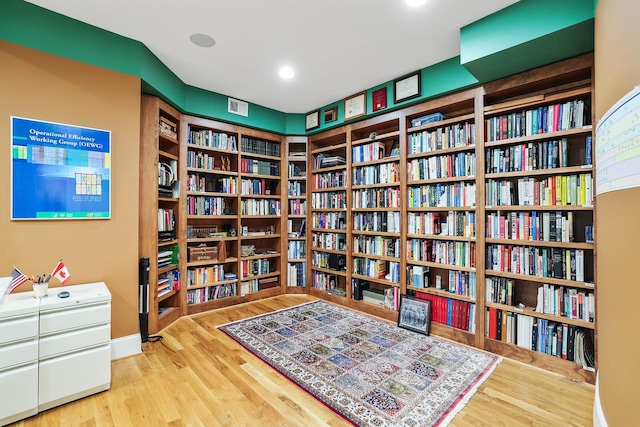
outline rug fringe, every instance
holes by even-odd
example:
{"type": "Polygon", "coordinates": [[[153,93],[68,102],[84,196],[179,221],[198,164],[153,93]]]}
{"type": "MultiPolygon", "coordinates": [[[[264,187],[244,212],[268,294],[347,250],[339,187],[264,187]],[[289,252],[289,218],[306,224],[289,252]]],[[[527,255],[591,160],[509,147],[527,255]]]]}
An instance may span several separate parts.
{"type": "Polygon", "coordinates": [[[287,307],[269,312],[261,314],[250,316],[246,318],[240,319],[223,324],[215,326],[216,329],[233,324],[244,321],[250,318],[255,319],[276,313],[287,310],[297,308],[302,306],[319,302],[319,300],[313,300],[315,301],[310,301],[299,304],[293,306],[287,307]]]}
{"type": "Polygon", "coordinates": [[[496,357],[493,363],[485,369],[485,370],[474,382],[468,389],[463,392],[463,396],[448,413],[445,418],[440,420],[436,425],[440,427],[447,426],[464,407],[475,394],[479,388],[503,360],[503,357],[496,357]]]}

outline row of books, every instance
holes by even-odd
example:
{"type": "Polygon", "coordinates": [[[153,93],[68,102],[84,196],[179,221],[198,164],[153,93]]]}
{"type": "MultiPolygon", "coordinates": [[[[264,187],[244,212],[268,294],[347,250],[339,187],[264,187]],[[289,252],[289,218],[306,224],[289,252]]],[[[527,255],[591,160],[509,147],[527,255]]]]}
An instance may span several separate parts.
{"type": "Polygon", "coordinates": [[[339,281],[338,275],[328,273],[314,270],[311,277],[312,281],[311,285],[313,288],[325,291],[329,291],[340,287],[341,285],[339,281]]]}
{"type": "Polygon", "coordinates": [[[219,178],[211,175],[189,174],[187,177],[187,191],[194,192],[218,192],[233,195],[237,194],[237,182],[236,178],[230,177],[221,177],[219,178]]]}
{"type": "Polygon", "coordinates": [[[517,345],[526,349],[575,362],[586,369],[592,369],[594,365],[594,350],[593,331],[573,325],[534,317],[525,314],[508,312],[491,307],[487,309],[486,324],[486,336],[493,339],[517,345]]]}
{"type": "Polygon", "coordinates": [[[330,171],[313,175],[313,189],[341,188],[343,188],[346,186],[347,176],[347,170],[339,170],[337,171],[330,171]]]}
{"type": "Polygon", "coordinates": [[[273,161],[267,161],[263,160],[242,158],[240,162],[240,167],[241,173],[248,174],[252,174],[273,176],[278,177],[280,173],[279,172],[280,169],[279,162],[273,161]]]}
{"type": "Polygon", "coordinates": [[[352,206],[354,209],[361,208],[400,208],[400,197],[401,193],[400,188],[394,187],[388,187],[386,188],[371,188],[356,190],[352,191],[352,206]]]}
{"type": "Polygon", "coordinates": [[[490,238],[520,240],[542,241],[555,242],[570,242],[574,240],[573,223],[574,225],[574,216],[573,212],[546,212],[533,211],[529,212],[491,213],[487,215],[486,237],[490,238]]]}
{"type": "Polygon", "coordinates": [[[353,260],[353,274],[365,276],[375,279],[380,279],[395,283],[400,283],[400,263],[391,261],[354,257],[353,260]]]}
{"type": "Polygon", "coordinates": [[[594,322],[595,314],[595,296],[593,292],[560,286],[556,286],[548,284],[544,284],[538,288],[535,311],[539,313],[549,314],[568,318],[581,320],[587,322],[594,322]]]}
{"type": "Polygon", "coordinates": [[[287,269],[287,286],[293,286],[306,287],[306,262],[289,262],[287,269]]]}
{"type": "MultiPolygon", "coordinates": [[[[477,287],[476,282],[476,272],[466,272],[453,270],[449,270],[448,274],[443,276],[435,273],[434,280],[435,290],[444,290],[452,294],[468,297],[475,300],[477,287]],[[443,283],[446,278],[446,283],[443,283]]],[[[423,267],[423,269],[428,269],[428,267],[423,267]]],[[[413,266],[414,270],[417,266],[413,266]]],[[[428,283],[427,285],[424,287],[428,287],[428,283]]]]}
{"type": "Polygon", "coordinates": [[[314,232],[312,235],[312,245],[314,249],[324,249],[331,250],[346,251],[346,235],[343,233],[334,233],[314,232]]]}
{"type": "Polygon", "coordinates": [[[399,163],[395,162],[388,163],[355,167],[352,170],[352,186],[364,185],[400,183],[400,178],[399,163]]]}
{"type": "Polygon", "coordinates": [[[449,211],[445,213],[437,212],[409,212],[407,220],[407,229],[409,234],[424,234],[450,236],[468,237],[470,238],[475,237],[475,212],[463,211],[449,211]]]}
{"type": "Polygon", "coordinates": [[[312,228],[317,228],[335,230],[346,230],[346,212],[313,212],[312,219],[312,228]]]}
{"type": "Polygon", "coordinates": [[[311,203],[313,209],[346,209],[346,195],[344,191],[340,192],[333,192],[311,193],[311,203]]]}
{"type": "Polygon", "coordinates": [[[277,157],[280,157],[280,143],[271,142],[245,136],[243,136],[241,142],[241,148],[242,152],[248,153],[252,153],[277,157]]]}
{"type": "Polygon", "coordinates": [[[187,286],[189,287],[209,284],[225,280],[232,280],[238,277],[233,273],[225,272],[225,266],[221,264],[205,267],[189,268],[187,271],[187,286]]]}
{"type": "Polygon", "coordinates": [[[301,237],[305,236],[306,230],[306,219],[302,218],[297,226],[294,227],[294,219],[287,219],[287,232],[289,237],[301,237]]]}
{"type": "MultiPolygon", "coordinates": [[[[486,150],[486,173],[500,173],[522,171],[528,171],[569,167],[568,142],[567,138],[561,138],[563,139],[538,142],[532,142],[506,147],[500,147],[486,150]]],[[[591,153],[592,147],[590,135],[585,138],[585,158],[583,161],[586,166],[591,164],[591,153]]]]}
{"type": "Polygon", "coordinates": [[[408,154],[418,154],[450,148],[467,146],[471,147],[475,145],[475,124],[470,122],[463,122],[431,130],[427,130],[409,134],[408,141],[408,154]]]}
{"type": "Polygon", "coordinates": [[[511,138],[522,137],[577,128],[581,128],[589,123],[588,104],[583,100],[579,99],[562,103],[558,103],[504,115],[488,118],[486,122],[487,141],[495,141],[511,138]]]}
{"type": "Polygon", "coordinates": [[[287,187],[287,192],[288,196],[304,196],[304,194],[305,186],[299,181],[289,181],[287,187]]]}
{"type": "Polygon", "coordinates": [[[578,206],[593,206],[594,188],[591,173],[570,175],[560,175],[543,178],[528,177],[519,179],[515,182],[508,180],[488,180],[486,184],[486,200],[487,206],[508,206],[512,205],[527,206],[565,206],[569,205],[578,206]]]}
{"type": "MultiPolygon", "coordinates": [[[[298,165],[291,163],[288,166],[288,174],[289,178],[296,177],[302,177],[306,175],[306,171],[299,165],[298,165]]],[[[306,157],[302,157],[303,160],[306,157]]]]}
{"type": "Polygon", "coordinates": [[[407,204],[409,208],[434,207],[474,207],[476,203],[476,187],[475,183],[453,183],[449,184],[424,185],[417,187],[408,187],[407,192],[408,199],[407,204]]]}
{"type": "Polygon", "coordinates": [[[413,238],[407,241],[407,260],[434,262],[445,265],[469,267],[475,268],[476,264],[476,246],[475,242],[444,241],[438,240],[413,238]]]}
{"type": "Polygon", "coordinates": [[[288,259],[298,259],[306,257],[306,241],[289,241],[288,244],[287,255],[288,259]]]}
{"type": "MultiPolygon", "coordinates": [[[[231,160],[229,156],[220,156],[220,154],[216,154],[189,150],[187,156],[187,167],[192,168],[205,169],[213,172],[217,171],[232,170],[237,170],[236,167],[231,168],[231,160]]],[[[234,161],[234,167],[235,165],[235,159],[234,161]]]]}
{"type": "Polygon", "coordinates": [[[160,232],[173,231],[175,227],[175,217],[174,212],[172,208],[158,208],[158,231],[160,232]]]}
{"type": "Polygon", "coordinates": [[[268,195],[277,194],[277,181],[268,180],[263,178],[264,179],[241,179],[241,195],[251,195],[255,194],[262,195],[268,195]]]}
{"type": "Polygon", "coordinates": [[[208,129],[197,129],[189,127],[187,144],[190,144],[203,146],[220,149],[222,150],[237,151],[237,137],[234,135],[230,135],[222,132],[218,132],[208,129]]]}
{"type": "Polygon", "coordinates": [[[158,270],[168,266],[173,265],[177,266],[179,262],[180,246],[176,245],[170,246],[165,246],[159,249],[157,257],[158,261],[158,270]]]}
{"type": "Polygon", "coordinates": [[[352,147],[352,160],[351,158],[353,164],[373,161],[383,159],[385,156],[385,144],[382,140],[355,146],[352,147]]]}
{"type": "Polygon", "coordinates": [[[186,296],[187,304],[190,305],[203,303],[208,301],[231,297],[237,295],[237,282],[230,283],[196,289],[191,289],[186,291],[186,296]]]}
{"type": "Polygon", "coordinates": [[[248,278],[248,277],[267,274],[273,272],[277,270],[276,264],[273,260],[277,261],[277,258],[264,258],[260,259],[242,260],[240,264],[240,274],[242,279],[248,278]]]}
{"type": "Polygon", "coordinates": [[[330,253],[314,250],[313,250],[311,254],[311,262],[313,266],[321,268],[336,270],[346,270],[346,254],[340,254],[330,253]]]}
{"type": "MultiPolygon", "coordinates": [[[[525,246],[497,245],[487,245],[486,251],[487,261],[486,269],[491,270],[540,277],[547,277],[582,282],[588,279],[585,275],[585,266],[586,258],[585,251],[581,249],[568,249],[525,246]]],[[[592,257],[592,252],[588,255],[592,257]]]]}
{"type": "Polygon", "coordinates": [[[195,196],[187,196],[187,215],[224,215],[227,207],[227,200],[223,197],[195,196]]]}
{"type": "Polygon", "coordinates": [[[289,215],[306,215],[307,211],[307,205],[306,201],[299,199],[292,199],[294,200],[289,200],[289,215]]]}
{"type": "Polygon", "coordinates": [[[417,291],[418,292],[410,292],[417,298],[431,301],[431,321],[437,323],[474,333],[476,321],[475,304],[463,301],[426,293],[417,291]]]}
{"type": "Polygon", "coordinates": [[[352,251],[356,253],[400,258],[400,246],[399,239],[377,236],[358,235],[353,237],[353,244],[352,251]]]}
{"type": "Polygon", "coordinates": [[[400,233],[400,212],[396,211],[378,211],[374,212],[355,212],[353,215],[353,230],[358,231],[385,232],[394,233],[400,233]]]}
{"type": "Polygon", "coordinates": [[[435,179],[459,177],[473,177],[476,173],[476,160],[475,153],[471,152],[465,152],[442,156],[434,156],[425,158],[413,159],[407,163],[407,172],[409,181],[416,181],[430,179],[435,179]]]}
{"type": "Polygon", "coordinates": [[[279,200],[269,199],[247,199],[241,201],[241,215],[270,215],[281,216],[281,203],[279,200]]]}

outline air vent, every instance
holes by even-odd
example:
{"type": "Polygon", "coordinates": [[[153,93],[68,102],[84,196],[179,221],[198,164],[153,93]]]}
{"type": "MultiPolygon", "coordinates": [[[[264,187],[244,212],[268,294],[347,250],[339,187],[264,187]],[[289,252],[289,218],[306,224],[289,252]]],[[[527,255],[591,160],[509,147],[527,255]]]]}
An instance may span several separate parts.
{"type": "Polygon", "coordinates": [[[231,98],[228,98],[228,112],[230,113],[248,117],[248,103],[246,102],[231,98]]]}

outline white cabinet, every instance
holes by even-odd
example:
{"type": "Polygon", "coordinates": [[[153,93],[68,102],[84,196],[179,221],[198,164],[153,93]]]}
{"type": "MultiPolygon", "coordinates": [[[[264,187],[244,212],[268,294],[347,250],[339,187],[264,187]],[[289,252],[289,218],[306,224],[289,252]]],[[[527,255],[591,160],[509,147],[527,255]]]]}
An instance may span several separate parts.
{"type": "Polygon", "coordinates": [[[14,390],[8,400],[0,399],[0,424],[4,425],[85,396],[109,389],[111,373],[110,327],[111,313],[111,296],[105,284],[101,282],[50,289],[46,298],[35,299],[30,292],[9,295],[0,306],[0,388],[14,390]],[[69,292],[69,297],[63,299],[57,295],[64,291],[69,292]]]}
{"type": "MultiPolygon", "coordinates": [[[[36,414],[38,410],[38,332],[39,306],[38,301],[30,293],[10,295],[0,306],[0,388],[3,392],[0,401],[0,425],[5,425],[36,414]]],[[[3,286],[11,278],[0,278],[3,286]]]]}

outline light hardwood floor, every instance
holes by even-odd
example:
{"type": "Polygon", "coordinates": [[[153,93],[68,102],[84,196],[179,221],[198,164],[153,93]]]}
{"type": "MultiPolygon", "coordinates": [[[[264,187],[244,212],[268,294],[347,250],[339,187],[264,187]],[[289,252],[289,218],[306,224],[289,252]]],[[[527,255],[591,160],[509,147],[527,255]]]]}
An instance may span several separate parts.
{"type": "MultiPolygon", "coordinates": [[[[344,426],[348,423],[216,329],[217,325],[309,301],[315,298],[301,295],[286,295],[183,318],[162,331],[163,341],[143,344],[144,353],[112,362],[112,382],[110,390],[47,411],[15,424],[19,426],[236,426],[344,426]]],[[[593,385],[573,381],[545,371],[505,359],[484,383],[450,425],[455,426],[592,426],[593,385]]]]}

